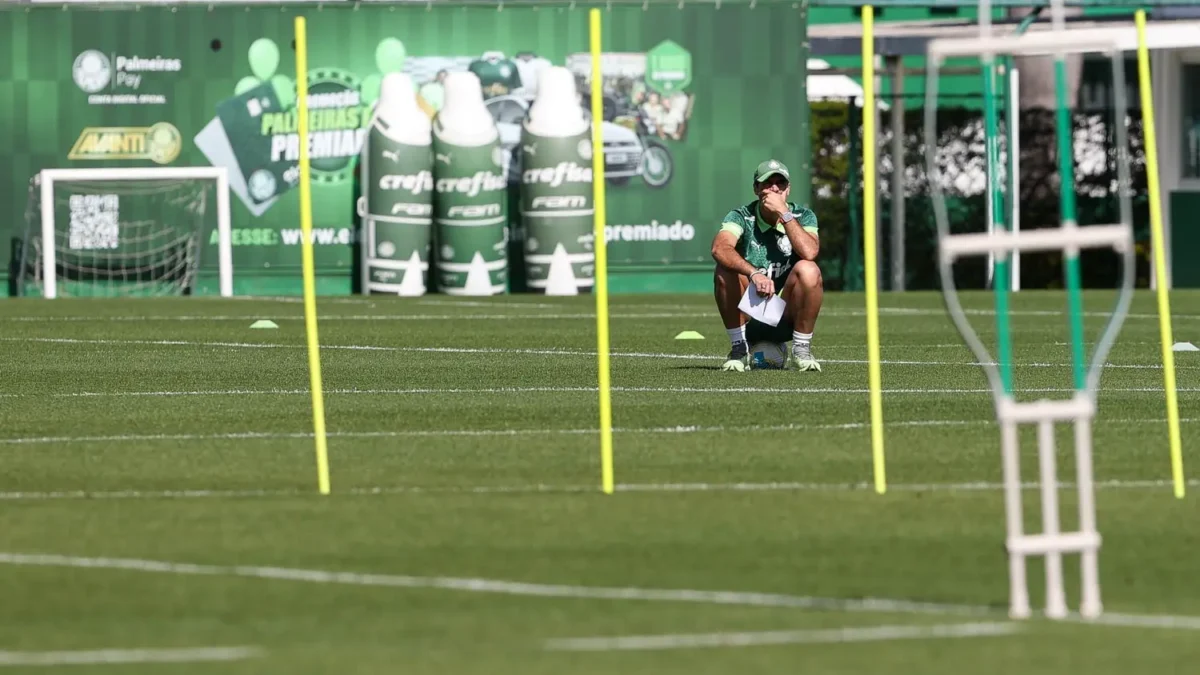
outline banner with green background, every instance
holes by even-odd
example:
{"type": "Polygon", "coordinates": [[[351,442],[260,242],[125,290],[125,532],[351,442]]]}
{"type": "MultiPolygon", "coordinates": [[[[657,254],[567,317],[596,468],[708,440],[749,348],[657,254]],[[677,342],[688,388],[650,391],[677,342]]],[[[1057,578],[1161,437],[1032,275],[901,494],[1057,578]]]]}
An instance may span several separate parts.
{"type": "MultiPolygon", "coordinates": [[[[587,5],[547,4],[535,7],[421,6],[145,7],[115,10],[43,8],[0,11],[0,43],[10,47],[11,58],[0,59],[0,206],[9,230],[1,245],[7,258],[25,229],[29,182],[38,170],[56,167],[145,166],[226,166],[230,169],[235,273],[238,293],[298,293],[301,289],[293,19],[302,10],[308,21],[311,144],[315,259],[321,292],[357,291],[359,256],[358,157],[383,74],[399,70],[413,76],[422,107],[433,116],[441,104],[440,81],[451,70],[469,70],[479,76],[506,153],[519,153],[521,123],[536,91],[536,73],[551,64],[574,71],[581,94],[591,87],[587,5]]],[[[690,275],[693,287],[711,268],[710,241],[726,211],[750,200],[752,168],[765,157],[779,158],[792,168],[797,202],[808,199],[809,131],[805,88],[805,4],[676,6],[653,4],[605,8],[602,67],[609,260],[616,291],[669,287],[690,275]]],[[[205,237],[201,293],[216,293],[216,238],[211,230],[205,237]]],[[[510,268],[521,268],[519,209],[511,209],[510,268]]]]}

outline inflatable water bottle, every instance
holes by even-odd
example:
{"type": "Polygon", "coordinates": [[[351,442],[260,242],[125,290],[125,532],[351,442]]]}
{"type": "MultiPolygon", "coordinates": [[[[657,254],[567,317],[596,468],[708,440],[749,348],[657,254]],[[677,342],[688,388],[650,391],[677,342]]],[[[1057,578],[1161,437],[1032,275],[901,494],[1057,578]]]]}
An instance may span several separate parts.
{"type": "Polygon", "coordinates": [[[578,100],[574,75],[566,68],[555,66],[541,71],[535,100],[523,127],[521,145],[521,214],[525,229],[525,262],[529,287],[549,295],[574,295],[591,289],[594,284],[595,255],[594,250],[592,144],[589,123],[578,100]]]}
{"type": "Polygon", "coordinates": [[[448,73],[444,85],[444,106],[433,120],[434,177],[435,189],[434,211],[436,267],[439,289],[448,294],[477,296],[501,294],[507,291],[508,278],[507,259],[508,213],[505,156],[495,122],[484,103],[479,78],[471,72],[448,73]]]}
{"type": "Polygon", "coordinates": [[[433,162],[431,124],[428,116],[418,106],[413,82],[407,74],[391,73],[382,80],[380,95],[363,149],[361,166],[364,197],[360,203],[364,220],[362,289],[364,293],[384,293],[419,297],[426,292],[431,248],[433,216],[433,162]]]}

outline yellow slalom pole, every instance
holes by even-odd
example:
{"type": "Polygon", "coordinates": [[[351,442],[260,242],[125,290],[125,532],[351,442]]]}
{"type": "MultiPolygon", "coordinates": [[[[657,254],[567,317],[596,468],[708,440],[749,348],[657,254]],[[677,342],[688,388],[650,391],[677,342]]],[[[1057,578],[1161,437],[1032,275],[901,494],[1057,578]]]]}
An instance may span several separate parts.
{"type": "Polygon", "coordinates": [[[612,494],[614,490],[612,438],[609,327],[607,270],[604,156],[602,141],[603,99],[601,60],[601,11],[594,7],[590,10],[591,94],[594,219],[595,287],[599,377],[599,403],[601,444],[602,488],[604,493],[612,494]]]}
{"type": "Polygon", "coordinates": [[[886,493],[886,476],[883,435],[877,285],[876,227],[876,194],[875,79],[873,24],[873,6],[867,5],[862,8],[863,135],[863,202],[864,206],[863,229],[868,355],[871,426],[871,435],[876,493],[886,493]]]}
{"type": "Polygon", "coordinates": [[[1165,262],[1165,248],[1162,218],[1150,66],[1146,34],[1146,17],[1144,9],[1136,12],[1138,70],[1140,95],[1143,118],[1144,140],[1149,196],[1151,233],[1157,288],[1158,310],[1161,336],[1171,460],[1175,496],[1182,499],[1185,495],[1180,429],[1173,350],[1173,341],[1168,293],[1168,281],[1165,262]]]}
{"type": "Polygon", "coordinates": [[[298,126],[299,141],[299,191],[302,238],[302,265],[305,319],[307,338],[317,460],[319,490],[322,495],[329,494],[330,487],[318,340],[313,256],[311,235],[312,223],[310,168],[308,143],[307,66],[306,24],[303,16],[297,16],[294,21],[298,126]]]}

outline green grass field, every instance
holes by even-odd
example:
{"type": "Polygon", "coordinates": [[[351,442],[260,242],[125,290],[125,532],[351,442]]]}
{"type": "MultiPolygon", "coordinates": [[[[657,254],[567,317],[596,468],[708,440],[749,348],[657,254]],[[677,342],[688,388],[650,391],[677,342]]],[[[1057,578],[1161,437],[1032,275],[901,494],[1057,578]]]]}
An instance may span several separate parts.
{"type": "MultiPolygon", "coordinates": [[[[102,660],[79,650],[183,650],[174,664],[61,666],[62,672],[515,674],[878,673],[950,674],[1191,672],[1200,649],[1200,489],[1179,501],[1172,496],[1158,325],[1153,295],[1141,292],[1103,375],[1094,442],[1106,623],[1010,621],[998,440],[990,390],[934,293],[881,297],[889,492],[878,496],[872,484],[863,297],[830,293],[813,343],[824,373],[718,371],[729,345],[708,296],[616,297],[611,304],[616,495],[601,494],[593,298],[321,298],[320,332],[333,494],[318,496],[302,303],[282,300],[9,300],[0,309],[5,366],[0,384],[0,667],[33,661],[102,660]],[[682,330],[698,330],[706,341],[675,341],[682,330]],[[278,322],[278,330],[250,330],[260,317],[278,322]]],[[[1027,291],[1016,298],[1017,383],[1023,400],[1067,397],[1071,381],[1063,294],[1027,291]]],[[[1176,354],[1186,469],[1198,472],[1200,354],[1176,354]]],[[[1175,338],[1200,342],[1200,293],[1173,293],[1175,338]]],[[[1033,430],[1023,434],[1027,527],[1040,531],[1033,430]]],[[[995,341],[989,294],[965,298],[982,336],[995,341]]],[[[1073,480],[1071,434],[1060,429],[1060,479],[1073,480]]],[[[1034,558],[1028,568],[1035,608],[1042,607],[1043,565],[1034,558]]],[[[1078,562],[1068,555],[1065,565],[1071,607],[1078,602],[1078,562]]],[[[1113,295],[1099,292],[1086,297],[1087,310],[1107,315],[1113,295]]],[[[1062,489],[1064,528],[1075,526],[1073,488],[1062,489]]],[[[1085,324],[1094,343],[1106,316],[1089,315],[1085,324]]],[[[124,657],[167,658],[160,652],[140,651],[124,657]]]]}

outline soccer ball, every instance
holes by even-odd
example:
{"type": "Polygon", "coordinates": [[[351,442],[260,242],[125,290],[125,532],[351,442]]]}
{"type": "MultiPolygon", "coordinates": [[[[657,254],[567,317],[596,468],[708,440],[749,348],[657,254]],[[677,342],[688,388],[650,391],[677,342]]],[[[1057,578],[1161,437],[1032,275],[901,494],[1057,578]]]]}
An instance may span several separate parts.
{"type": "Polygon", "coordinates": [[[751,365],[752,369],[782,369],[786,360],[786,349],[784,344],[769,342],[760,342],[753,345],[750,349],[751,365]]]}

